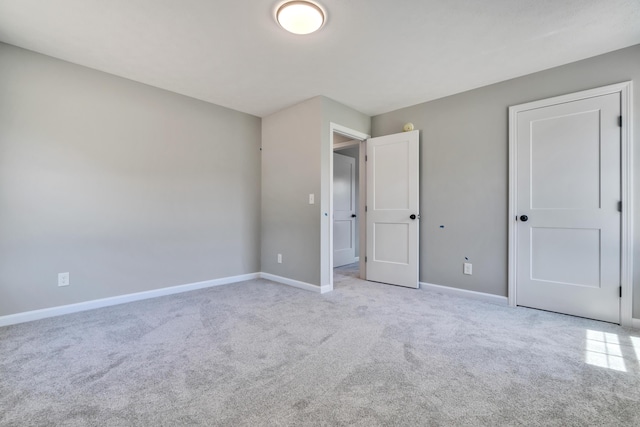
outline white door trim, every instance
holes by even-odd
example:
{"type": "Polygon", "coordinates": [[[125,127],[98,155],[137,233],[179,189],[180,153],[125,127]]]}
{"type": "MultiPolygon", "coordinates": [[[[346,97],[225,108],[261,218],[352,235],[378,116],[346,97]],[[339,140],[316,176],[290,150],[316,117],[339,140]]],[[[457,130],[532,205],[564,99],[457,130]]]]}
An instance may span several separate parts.
{"type": "MultiPolygon", "coordinates": [[[[324,289],[333,290],[333,185],[333,168],[334,132],[360,142],[359,169],[359,210],[361,217],[359,223],[360,248],[366,248],[366,227],[364,201],[366,179],[363,175],[365,171],[365,152],[364,142],[371,136],[366,134],[330,121],[329,126],[329,146],[323,149],[323,158],[328,161],[322,165],[323,170],[329,170],[323,178],[323,184],[321,192],[322,213],[321,224],[321,285],[324,289]]],[[[364,263],[364,256],[360,256],[360,272],[363,279],[364,263]]]]}
{"type": "Polygon", "coordinates": [[[509,107],[509,207],[508,211],[509,237],[508,262],[508,299],[511,306],[516,306],[516,267],[517,229],[515,220],[517,213],[517,146],[516,142],[517,128],[517,114],[523,111],[615,93],[620,93],[622,122],[621,137],[621,194],[622,202],[621,225],[621,280],[622,294],[620,311],[622,326],[632,327],[633,291],[633,141],[632,81],[607,86],[523,104],[509,107]]]}
{"type": "Polygon", "coordinates": [[[350,140],[352,141],[347,141],[339,143],[334,143],[333,148],[334,152],[350,148],[360,144],[363,141],[357,140],[350,140]]]}

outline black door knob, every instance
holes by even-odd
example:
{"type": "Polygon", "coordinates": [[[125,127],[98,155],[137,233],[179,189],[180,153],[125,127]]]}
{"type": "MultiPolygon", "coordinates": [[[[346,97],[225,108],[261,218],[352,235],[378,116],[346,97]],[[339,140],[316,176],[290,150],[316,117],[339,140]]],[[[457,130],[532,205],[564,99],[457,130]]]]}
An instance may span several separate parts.
{"type": "Polygon", "coordinates": [[[415,214],[411,214],[410,217],[410,219],[414,220],[416,219],[416,215],[415,214]]]}
{"type": "Polygon", "coordinates": [[[524,222],[528,221],[528,216],[526,215],[521,215],[520,218],[521,221],[524,222]]]}
{"type": "Polygon", "coordinates": [[[351,216],[352,218],[356,218],[356,214],[352,214],[351,216]]]}

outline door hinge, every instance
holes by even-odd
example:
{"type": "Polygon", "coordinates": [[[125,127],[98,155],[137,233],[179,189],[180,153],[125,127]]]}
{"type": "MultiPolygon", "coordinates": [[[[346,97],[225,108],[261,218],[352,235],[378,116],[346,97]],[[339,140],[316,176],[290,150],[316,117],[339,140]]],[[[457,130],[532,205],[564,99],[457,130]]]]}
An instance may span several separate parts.
{"type": "Polygon", "coordinates": [[[622,116],[619,116],[618,119],[618,126],[621,127],[622,127],[622,116]]]}
{"type": "Polygon", "coordinates": [[[365,212],[369,211],[368,210],[368,206],[365,206],[365,212]]]}
{"type": "Polygon", "coordinates": [[[620,285],[619,290],[619,297],[622,298],[622,288],[620,285]]]}
{"type": "Polygon", "coordinates": [[[368,157],[369,156],[365,155],[365,162],[368,161],[368,157]]]}
{"type": "Polygon", "coordinates": [[[622,201],[619,201],[618,203],[617,210],[618,208],[618,212],[622,212],[622,201]]]}
{"type": "Polygon", "coordinates": [[[367,256],[365,256],[365,263],[368,261],[367,256]]]}

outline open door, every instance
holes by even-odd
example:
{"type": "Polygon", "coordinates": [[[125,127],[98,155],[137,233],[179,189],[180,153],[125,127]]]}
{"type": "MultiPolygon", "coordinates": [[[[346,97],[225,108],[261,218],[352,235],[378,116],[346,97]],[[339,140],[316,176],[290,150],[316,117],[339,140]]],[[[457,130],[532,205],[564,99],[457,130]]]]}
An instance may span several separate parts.
{"type": "Polygon", "coordinates": [[[415,131],[368,139],[366,163],[367,177],[366,204],[366,233],[367,245],[366,260],[366,280],[414,288],[419,288],[419,131],[415,131]]]}

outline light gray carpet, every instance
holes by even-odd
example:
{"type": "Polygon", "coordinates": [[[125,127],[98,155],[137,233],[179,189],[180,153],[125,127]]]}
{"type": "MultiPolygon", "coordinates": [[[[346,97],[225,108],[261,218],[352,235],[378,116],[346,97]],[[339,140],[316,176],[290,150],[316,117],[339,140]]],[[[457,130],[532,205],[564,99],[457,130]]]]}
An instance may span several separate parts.
{"type": "Polygon", "coordinates": [[[432,293],[355,280],[353,266],[337,269],[334,293],[321,295],[261,280],[257,280],[0,328],[0,426],[60,425],[153,426],[203,425],[256,426],[268,425],[449,426],[547,425],[558,426],[640,426],[640,331],[626,330],[615,325],[522,308],[516,309],[432,293]]]}

